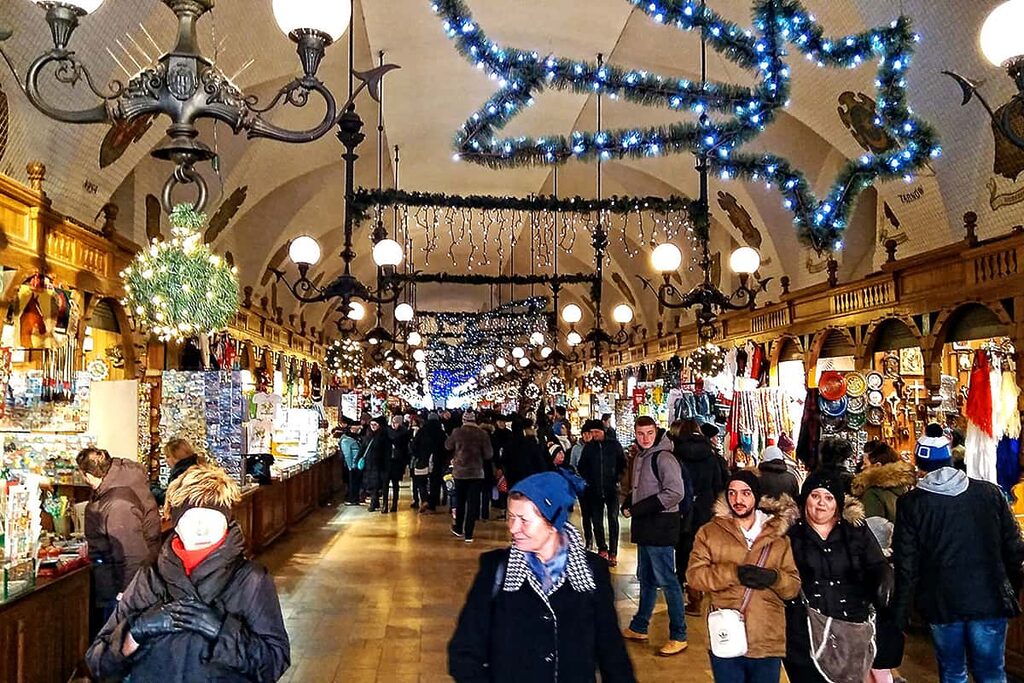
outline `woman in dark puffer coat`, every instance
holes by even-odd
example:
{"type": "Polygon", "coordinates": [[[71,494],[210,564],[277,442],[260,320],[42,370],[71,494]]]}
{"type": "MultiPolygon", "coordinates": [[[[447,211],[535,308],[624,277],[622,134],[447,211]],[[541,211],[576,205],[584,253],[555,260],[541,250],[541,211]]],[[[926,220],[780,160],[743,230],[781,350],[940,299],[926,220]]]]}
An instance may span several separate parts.
{"type": "Polygon", "coordinates": [[[156,681],[160,683],[239,682],[272,683],[280,678],[290,665],[290,646],[273,580],[264,568],[244,558],[243,537],[237,523],[230,521],[230,509],[240,498],[238,487],[223,470],[212,466],[193,466],[167,490],[167,504],[175,529],[163,545],[156,564],[143,568],[125,590],[115,611],[85,655],[93,676],[103,680],[129,677],[133,681],[156,681]]]}

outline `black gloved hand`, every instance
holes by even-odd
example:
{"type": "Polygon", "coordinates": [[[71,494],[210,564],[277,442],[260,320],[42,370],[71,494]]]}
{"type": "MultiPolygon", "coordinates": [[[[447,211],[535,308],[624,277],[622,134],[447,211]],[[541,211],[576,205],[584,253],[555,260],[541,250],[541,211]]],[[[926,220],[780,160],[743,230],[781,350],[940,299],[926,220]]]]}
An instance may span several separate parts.
{"type": "Polygon", "coordinates": [[[151,608],[137,617],[132,623],[129,630],[131,636],[139,645],[152,638],[181,630],[175,623],[174,618],[168,609],[168,605],[160,605],[151,608]]]}
{"type": "Polygon", "coordinates": [[[192,601],[175,602],[168,606],[168,610],[173,617],[175,624],[183,629],[195,632],[212,641],[218,637],[225,618],[224,614],[215,608],[200,602],[192,601]]]}
{"type": "Polygon", "coordinates": [[[771,587],[776,581],[778,577],[778,573],[775,569],[770,569],[747,564],[749,565],[742,565],[737,568],[737,574],[740,582],[743,586],[755,589],[765,589],[771,587]]]}

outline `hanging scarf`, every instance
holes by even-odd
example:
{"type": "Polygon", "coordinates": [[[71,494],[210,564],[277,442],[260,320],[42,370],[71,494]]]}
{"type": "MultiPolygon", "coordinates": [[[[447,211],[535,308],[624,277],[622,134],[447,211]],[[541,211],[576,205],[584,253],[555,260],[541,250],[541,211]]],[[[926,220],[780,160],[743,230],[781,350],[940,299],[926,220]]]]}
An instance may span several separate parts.
{"type": "Polygon", "coordinates": [[[1003,368],[1000,394],[998,402],[997,419],[1002,435],[1011,439],[1019,439],[1021,430],[1021,421],[1018,406],[1020,391],[1015,379],[1014,373],[1008,368],[1003,368]]]}
{"type": "Polygon", "coordinates": [[[992,375],[988,352],[979,349],[975,354],[974,363],[972,368],[966,410],[968,425],[965,437],[965,463],[969,477],[996,483],[998,478],[996,449],[999,442],[994,435],[993,416],[992,375]]]}

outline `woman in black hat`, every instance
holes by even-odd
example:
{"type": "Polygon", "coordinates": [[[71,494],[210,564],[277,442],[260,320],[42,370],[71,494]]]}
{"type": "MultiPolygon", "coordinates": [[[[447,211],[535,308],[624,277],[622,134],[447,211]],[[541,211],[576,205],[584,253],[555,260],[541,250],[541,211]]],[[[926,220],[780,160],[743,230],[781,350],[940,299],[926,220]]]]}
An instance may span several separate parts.
{"type": "MultiPolygon", "coordinates": [[[[809,611],[815,610],[826,618],[832,618],[831,631],[838,640],[856,638],[857,642],[840,642],[840,646],[862,656],[846,656],[841,680],[865,680],[874,656],[874,629],[847,629],[842,622],[873,623],[874,607],[887,604],[892,585],[891,570],[874,536],[866,525],[861,504],[851,497],[847,503],[844,481],[834,474],[820,471],[809,475],[801,490],[801,518],[789,531],[793,554],[800,575],[802,588],[800,597],[788,603],[786,608],[787,652],[784,664],[791,683],[826,683],[828,679],[823,676],[812,656],[812,646],[808,623],[809,611]]],[[[816,636],[814,645],[821,644],[816,636]]]]}

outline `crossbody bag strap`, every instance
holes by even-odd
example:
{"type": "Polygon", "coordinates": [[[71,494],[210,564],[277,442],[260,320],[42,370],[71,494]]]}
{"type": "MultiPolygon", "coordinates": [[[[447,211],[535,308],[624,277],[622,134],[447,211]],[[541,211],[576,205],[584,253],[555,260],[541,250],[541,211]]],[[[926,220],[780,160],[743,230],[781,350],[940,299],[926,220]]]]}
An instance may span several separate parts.
{"type": "MultiPolygon", "coordinates": [[[[749,587],[745,590],[743,599],[739,610],[741,614],[745,614],[752,596],[753,589],[749,588],[749,587]]],[[[762,550],[756,565],[758,567],[763,568],[767,560],[771,547],[771,543],[767,543],[762,550]]]]}

